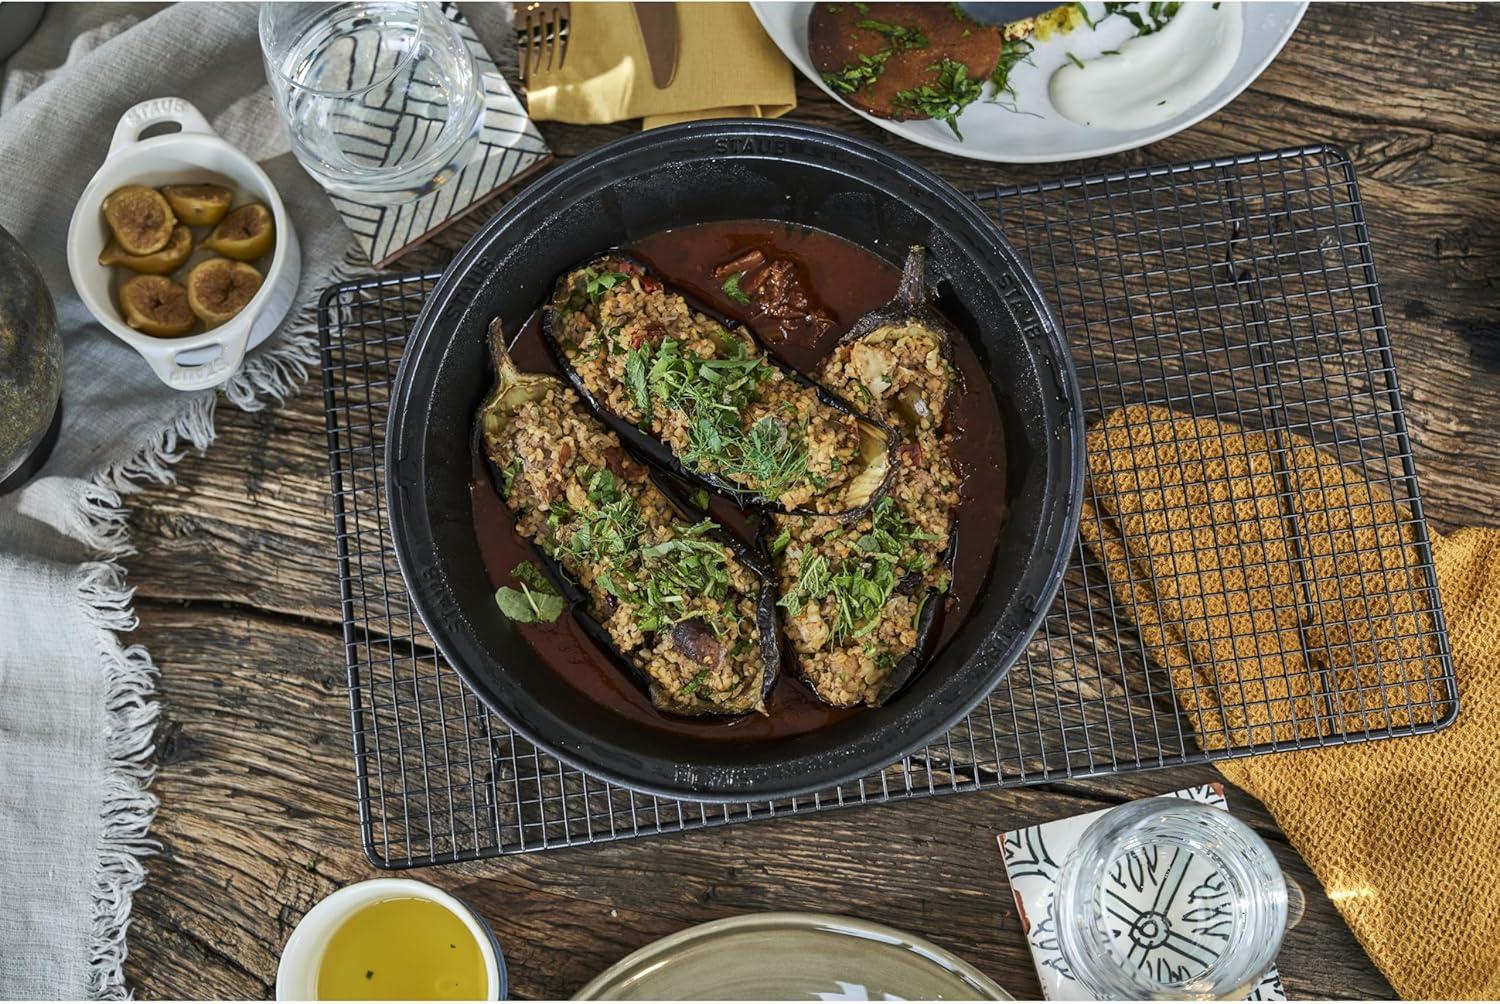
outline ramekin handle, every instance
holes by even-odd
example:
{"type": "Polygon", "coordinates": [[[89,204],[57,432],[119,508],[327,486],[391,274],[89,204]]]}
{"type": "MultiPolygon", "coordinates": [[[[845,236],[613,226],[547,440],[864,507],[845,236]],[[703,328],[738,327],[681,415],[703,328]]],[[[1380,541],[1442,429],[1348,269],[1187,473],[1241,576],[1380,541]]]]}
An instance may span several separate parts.
{"type": "Polygon", "coordinates": [[[217,135],[208,122],[195,106],[186,100],[178,97],[162,97],[144,101],[127,110],[117,123],[106,159],[113,156],[119,151],[140,141],[142,133],[152,126],[169,123],[178,124],[181,132],[217,135]]]}
{"type": "Polygon", "coordinates": [[[163,382],[174,389],[184,391],[200,390],[222,384],[235,372],[244,356],[252,327],[249,318],[237,319],[221,327],[223,335],[221,340],[189,349],[179,349],[172,339],[139,340],[135,346],[163,382]],[[181,355],[204,353],[212,349],[218,350],[211,358],[199,363],[182,363],[178,361],[181,355]]]}

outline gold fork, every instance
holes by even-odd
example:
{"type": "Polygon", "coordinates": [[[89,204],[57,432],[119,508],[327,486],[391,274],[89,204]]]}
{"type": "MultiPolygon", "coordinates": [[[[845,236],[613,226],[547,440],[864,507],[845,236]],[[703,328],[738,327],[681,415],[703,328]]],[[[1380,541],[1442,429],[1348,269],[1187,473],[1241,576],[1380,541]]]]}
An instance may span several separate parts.
{"type": "Polygon", "coordinates": [[[568,47],[570,3],[566,2],[544,2],[540,0],[512,3],[518,46],[520,80],[524,84],[545,65],[546,70],[561,69],[565,61],[568,47]]]}

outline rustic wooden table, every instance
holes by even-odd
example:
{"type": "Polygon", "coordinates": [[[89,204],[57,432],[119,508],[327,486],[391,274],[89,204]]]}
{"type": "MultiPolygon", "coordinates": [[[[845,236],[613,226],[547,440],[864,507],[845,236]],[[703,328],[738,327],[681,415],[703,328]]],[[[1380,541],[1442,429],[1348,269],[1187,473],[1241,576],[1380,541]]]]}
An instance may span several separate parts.
{"type": "MultiPolygon", "coordinates": [[[[378,875],[359,847],[320,395],[307,391],[281,408],[252,414],[219,408],[217,443],[206,455],[182,460],[176,485],[149,489],[128,502],[137,555],[128,564],[142,626],[129,639],[149,647],[161,669],[157,836],[164,846],[135,905],[126,978],[143,998],[262,997],[271,994],[279,950],[296,921],[314,902],[341,885],[378,875]]],[[[995,166],[934,154],[869,127],[802,80],[795,115],[888,144],[964,187],[1333,140],[1353,153],[1363,191],[1428,515],[1438,531],[1500,520],[1500,208],[1500,12],[1478,6],[1314,5],[1286,50],[1247,93],[1206,122],[1165,142],[1103,162],[1034,168],[995,166]]],[[[966,957],[1020,997],[1039,991],[996,848],[994,834],[1016,825],[1072,814],[1216,778],[1200,767],[952,797],[423,870],[413,875],[461,894],[492,922],[509,958],[512,992],[519,997],[565,997],[626,953],[682,927],[733,914],[778,909],[844,912],[918,932],[966,957]]],[[[1273,819],[1247,796],[1231,792],[1239,813],[1270,841],[1302,901],[1281,955],[1281,970],[1292,997],[1387,997],[1391,992],[1273,819]]],[[[560,156],[581,152],[639,127],[626,123],[609,127],[542,126],[560,156]]],[[[430,266],[461,244],[472,223],[407,268],[430,266]]]]}

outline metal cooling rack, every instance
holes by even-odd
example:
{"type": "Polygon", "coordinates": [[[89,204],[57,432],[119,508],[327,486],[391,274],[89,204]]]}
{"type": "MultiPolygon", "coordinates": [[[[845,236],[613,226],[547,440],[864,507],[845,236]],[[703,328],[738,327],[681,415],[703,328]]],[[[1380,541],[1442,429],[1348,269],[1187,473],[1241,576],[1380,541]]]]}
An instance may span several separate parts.
{"type": "Polygon", "coordinates": [[[1078,367],[1089,424],[1124,403],[1155,403],[1284,435],[1302,435],[1379,485],[1398,503],[1421,560],[1411,572],[1406,608],[1421,614],[1418,643],[1435,654],[1439,669],[1421,684],[1379,690],[1376,703],[1407,712],[1255,745],[1246,733],[1206,752],[1173,702],[1171,685],[1109,593],[1102,564],[1079,543],[1056,601],[1022,659],[990,697],[944,739],[868,777],[816,795],[774,802],[716,805],[666,800],[604,784],[539,752],[486,710],[438,655],[411,609],[387,534],[383,492],[383,446],[388,395],[411,323],[436,273],[335,285],[323,297],[319,328],[362,839],[373,862],[390,868],[439,863],[727,824],[851,805],[1192,763],[1256,752],[1432,731],[1453,720],[1457,696],[1390,346],[1352,165],[1341,150],[1313,147],[972,193],[1032,264],[1063,319],[1078,367]]]}

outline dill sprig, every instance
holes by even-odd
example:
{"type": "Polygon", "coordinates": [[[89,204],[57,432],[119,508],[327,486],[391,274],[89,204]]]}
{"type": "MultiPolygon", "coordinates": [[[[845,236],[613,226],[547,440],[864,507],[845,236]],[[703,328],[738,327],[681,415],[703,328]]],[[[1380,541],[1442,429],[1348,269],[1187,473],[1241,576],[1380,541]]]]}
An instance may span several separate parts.
{"type": "Polygon", "coordinates": [[[1017,96],[1010,76],[1022,62],[1029,62],[1035,46],[1025,38],[1003,40],[999,58],[989,78],[995,89],[995,101],[1002,95],[1009,95],[1013,101],[1017,96]]]}

